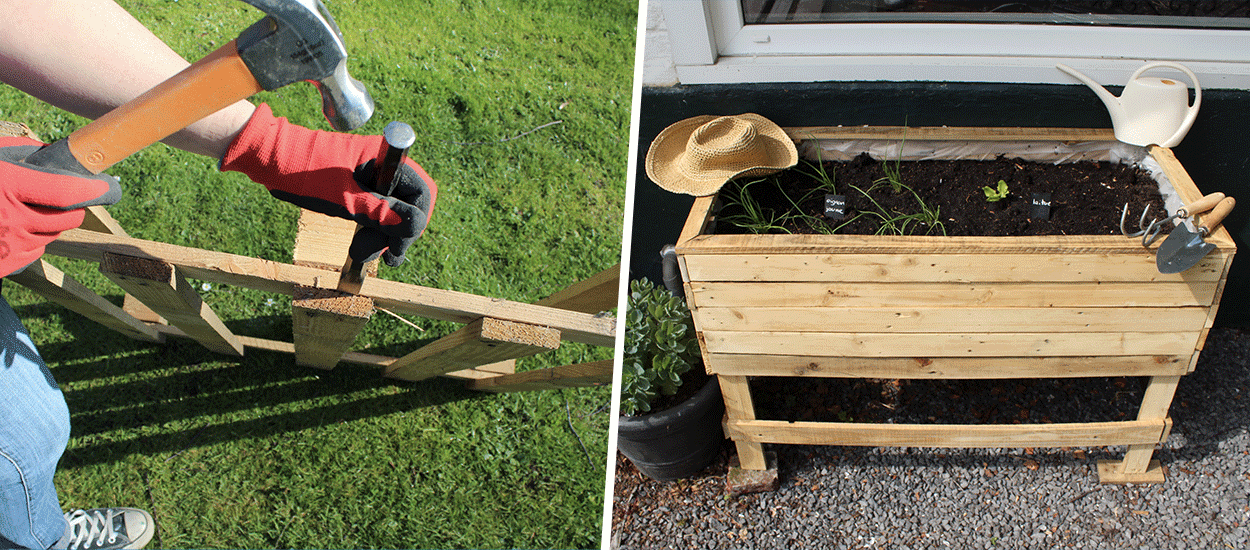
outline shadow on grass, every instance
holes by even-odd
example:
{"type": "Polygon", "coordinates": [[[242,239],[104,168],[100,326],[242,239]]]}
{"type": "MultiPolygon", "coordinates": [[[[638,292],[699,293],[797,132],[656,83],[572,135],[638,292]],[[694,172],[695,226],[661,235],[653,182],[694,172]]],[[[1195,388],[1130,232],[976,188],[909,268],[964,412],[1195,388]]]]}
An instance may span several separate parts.
{"type": "Polygon", "coordinates": [[[434,379],[414,383],[384,379],[376,368],[342,365],[327,371],[298,366],[289,354],[249,349],[242,359],[214,354],[193,341],[176,338],[159,345],[131,340],[56,307],[40,304],[17,308],[20,319],[62,315],[61,324],[73,337],[72,341],[43,344],[39,349],[65,393],[71,414],[72,442],[62,461],[62,468],[76,468],[119,460],[131,454],[155,455],[236,440],[261,438],[468,400],[490,398],[490,394],[468,391],[460,380],[434,379]]]}

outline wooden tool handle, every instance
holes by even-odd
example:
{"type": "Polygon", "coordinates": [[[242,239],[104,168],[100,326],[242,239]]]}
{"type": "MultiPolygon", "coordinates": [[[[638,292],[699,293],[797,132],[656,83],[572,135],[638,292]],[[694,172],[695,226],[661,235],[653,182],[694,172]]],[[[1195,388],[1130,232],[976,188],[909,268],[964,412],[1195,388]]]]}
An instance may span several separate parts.
{"type": "Polygon", "coordinates": [[[263,90],[237,53],[236,41],[232,40],[204,58],[131,101],[118,107],[68,136],[69,151],[89,172],[98,173],[136,152],[239,100],[263,90]]]}
{"type": "Polygon", "coordinates": [[[1235,199],[1232,197],[1226,197],[1218,203],[1210,213],[1203,216],[1202,223],[1197,227],[1202,234],[1207,234],[1219,225],[1231,211],[1235,205],[1235,199]]]}
{"type": "Polygon", "coordinates": [[[1182,208],[1181,217],[1187,217],[1202,213],[1212,209],[1225,198],[1225,194],[1221,192],[1214,192],[1182,208]]]}

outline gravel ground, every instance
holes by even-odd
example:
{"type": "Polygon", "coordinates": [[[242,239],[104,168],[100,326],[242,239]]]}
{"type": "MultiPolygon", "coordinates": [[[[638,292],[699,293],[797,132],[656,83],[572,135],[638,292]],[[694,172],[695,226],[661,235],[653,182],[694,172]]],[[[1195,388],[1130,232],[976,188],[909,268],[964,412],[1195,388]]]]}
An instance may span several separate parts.
{"type": "MultiPolygon", "coordinates": [[[[1250,329],[1213,329],[1194,373],[1183,377],[1170,412],[1175,424],[1168,441],[1154,455],[1163,462],[1168,481],[1160,485],[1099,485],[1096,460],[1122,458],[1124,447],[977,450],[800,446],[765,446],[778,455],[780,487],[776,492],[731,496],[725,488],[725,474],[733,446],[727,443],[716,461],[696,478],[664,483],[649,480],[618,455],[613,505],[613,548],[636,550],[670,548],[1238,548],[1250,547],[1250,329]]],[[[912,422],[917,415],[954,423],[965,417],[985,421],[1049,421],[1114,420],[1135,414],[1145,380],[1130,378],[996,383],[909,383],[833,381],[823,386],[824,406],[802,400],[822,390],[795,395],[783,385],[771,389],[792,396],[776,406],[800,409],[799,418],[850,414],[854,420],[912,422]]],[[[766,418],[769,405],[761,403],[761,416],[766,418]]]]}

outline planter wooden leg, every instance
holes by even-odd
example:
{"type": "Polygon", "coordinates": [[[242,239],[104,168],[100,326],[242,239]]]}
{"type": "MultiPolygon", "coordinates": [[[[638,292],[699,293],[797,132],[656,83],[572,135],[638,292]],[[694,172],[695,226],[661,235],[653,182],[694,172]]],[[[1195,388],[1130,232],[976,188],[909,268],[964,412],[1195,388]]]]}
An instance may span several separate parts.
{"type": "MultiPolygon", "coordinates": [[[[747,377],[719,375],[720,386],[725,403],[727,416],[734,420],[755,420],[755,415],[753,402],[750,392],[747,377]]],[[[749,470],[764,470],[768,468],[762,444],[757,442],[735,440],[738,455],[741,468],[749,470]]]]}
{"type": "MultiPolygon", "coordinates": [[[[1123,484],[1128,483],[1163,483],[1164,477],[1160,461],[1151,459],[1155,449],[1155,444],[1137,444],[1128,446],[1124,459],[1120,461],[1104,460],[1098,462],[1099,479],[1101,483],[1123,484]]],[[[1144,395],[1138,418],[1140,420],[1150,420],[1165,419],[1179,382],[1181,376],[1153,376],[1150,380],[1144,395]]],[[[1170,431],[1168,422],[1160,437],[1160,442],[1165,441],[1170,431]]]]}

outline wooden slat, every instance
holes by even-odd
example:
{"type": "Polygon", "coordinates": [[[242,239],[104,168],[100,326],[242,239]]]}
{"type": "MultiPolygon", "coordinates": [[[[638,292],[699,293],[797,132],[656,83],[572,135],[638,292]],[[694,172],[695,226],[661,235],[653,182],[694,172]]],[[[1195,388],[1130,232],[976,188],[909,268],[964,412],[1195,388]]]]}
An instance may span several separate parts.
{"type": "Polygon", "coordinates": [[[358,224],[352,221],[307,210],[301,210],[297,225],[297,230],[293,252],[293,264],[314,267],[337,272],[342,268],[347,259],[348,249],[358,224]]]}
{"type": "MultiPolygon", "coordinates": [[[[294,354],[295,348],[293,342],[289,342],[245,336],[239,335],[239,340],[244,344],[245,348],[281,353],[294,354]]],[[[351,351],[347,351],[341,359],[342,362],[363,366],[385,368],[393,364],[396,359],[392,357],[351,351]]],[[[461,380],[472,380],[495,377],[497,374],[478,372],[472,369],[445,373],[443,377],[461,380]]],[[[160,324],[148,323],[149,327],[156,331],[164,337],[190,338],[186,334],[176,327],[160,324]]]]}
{"type": "MultiPolygon", "coordinates": [[[[551,307],[592,314],[597,314],[617,307],[620,281],[621,264],[619,263],[586,279],[573,284],[536,302],[535,305],[551,307]]],[[[473,370],[505,374],[516,373],[516,359],[509,360],[477,367],[473,370]]]]}
{"type": "Polygon", "coordinates": [[[716,202],[715,196],[704,196],[700,197],[696,197],[690,213],[679,235],[678,241],[679,253],[681,244],[692,239],[705,232],[706,227],[712,217],[712,212],[716,202]]]}
{"type": "MultiPolygon", "coordinates": [[[[80,227],[87,230],[127,237],[129,236],[122,226],[107,211],[103,206],[91,206],[86,208],[86,214],[83,222],[80,227]]],[[[141,321],[162,324],[168,324],[166,320],[161,317],[131,295],[125,294],[122,309],[132,316],[141,321]]]]}
{"type": "Polygon", "coordinates": [[[114,304],[81,284],[44,260],[38,260],[24,269],[21,273],[10,275],[8,278],[31,289],[44,297],[109,328],[135,339],[151,342],[160,342],[164,340],[159,333],[114,304]]]}
{"type": "Polygon", "coordinates": [[[373,313],[373,301],[369,298],[329,290],[296,286],[293,304],[293,326],[294,352],[297,364],[328,370],[337,365],[373,313]]]}
{"type": "Polygon", "coordinates": [[[725,424],[726,435],[733,439],[761,443],[958,448],[1003,448],[1119,445],[1157,443],[1165,427],[1162,419],[1133,421],[1054,424],[964,425],[875,424],[739,420],[729,419],[725,424]]]}
{"type": "MultiPolygon", "coordinates": [[[[1201,198],[1203,194],[1182,166],[1170,148],[1152,146],[1148,148],[1150,155],[1159,163],[1181,199],[1185,204],[1189,204],[1201,198]]],[[[1222,251],[1231,254],[1236,248],[1234,240],[1224,227],[1220,226],[1203,240],[1209,243],[1214,244],[1222,251]]]]}
{"type": "Polygon", "coordinates": [[[785,282],[873,282],[889,279],[941,282],[1181,282],[1218,281],[1221,277],[1226,259],[1222,256],[1208,256],[1191,269],[1175,274],[1163,274],[1158,271],[1153,250],[1138,247],[1136,254],[1074,254],[1058,255],[1036,254],[1000,254],[992,256],[965,254],[768,254],[741,255],[691,256],[686,259],[689,276],[694,281],[785,282]]]}
{"type": "Polygon", "coordinates": [[[123,236],[128,236],[124,229],[103,207],[98,205],[86,207],[84,220],[80,227],[87,230],[123,236]]]}
{"type": "MultiPolygon", "coordinates": [[[[718,375],[718,381],[725,404],[727,422],[751,422],[756,419],[754,405],[747,377],[718,375]]],[[[763,470],[767,468],[767,459],[759,442],[743,439],[734,438],[741,468],[752,470],[763,470]]]]}
{"type": "Polygon", "coordinates": [[[535,302],[535,305],[554,307],[578,312],[594,314],[611,310],[617,307],[621,265],[619,263],[585,279],[573,284],[547,297],[535,302]]]}
{"type": "Polygon", "coordinates": [[[208,349],[223,354],[239,356],[243,355],[243,345],[212,310],[189,285],[188,281],[180,274],[175,266],[164,262],[109,253],[104,254],[99,268],[100,272],[208,349]]]}
{"type": "Polygon", "coordinates": [[[841,140],[868,139],[920,141],[930,140],[981,141],[1049,141],[1072,142],[1103,141],[1116,142],[1112,129],[1055,128],[987,127],[915,127],[893,126],[840,126],[834,127],[824,126],[820,127],[790,127],[782,129],[795,140],[812,139],[837,139],[841,140]]]}
{"type": "Polygon", "coordinates": [[[1017,356],[1030,357],[1053,356],[1080,356],[1189,355],[1193,353],[1199,332],[1196,327],[1187,332],[1173,333],[1017,333],[1007,334],[985,333],[976,334],[810,333],[760,332],[752,333],[702,331],[709,353],[846,356],[851,357],[972,357],[1017,356]]]}
{"type": "MultiPolygon", "coordinates": [[[[1208,316],[1198,343],[1198,350],[1203,349],[1205,342],[1217,316],[1224,289],[1226,285],[1228,277],[1232,264],[1232,256],[1230,252],[1225,265],[1223,274],[1217,286],[1213,299],[1212,305],[1209,309],[1208,316]]],[[[1199,356],[1199,354],[1195,353],[1189,366],[1189,373],[1195,370],[1199,356]]]]}
{"type": "Polygon", "coordinates": [[[695,313],[699,327],[706,331],[722,331],[829,332],[841,327],[866,332],[932,333],[968,332],[983,333],[1048,332],[1149,332],[1190,331],[1204,323],[1209,309],[1195,306],[1171,308],[1050,308],[950,307],[930,308],[812,307],[701,307],[695,313]]]}
{"type": "Polygon", "coordinates": [[[949,379],[1060,378],[1126,376],[1182,375],[1187,369],[1190,355],[1155,356],[1001,357],[857,357],[810,355],[744,354],[723,354],[717,353],[707,363],[715,373],[736,376],[763,376],[863,378],[949,379]]]}
{"type": "MultiPolygon", "coordinates": [[[[270,261],[256,258],[75,229],[65,232],[47,248],[51,254],[99,262],[106,252],[164,261],[177,266],[188,276],[207,281],[241,286],[265,291],[292,295],[294,284],[334,290],[337,285],[337,275],[328,276],[325,270],[270,261]]],[[[521,323],[547,326],[557,329],[565,340],[607,347],[614,347],[616,320],[610,317],[599,318],[588,314],[447,290],[437,289],[375,278],[365,280],[361,295],[374,299],[377,306],[399,313],[463,323],[485,316],[521,323]]]]}
{"type": "Polygon", "coordinates": [[[516,358],[556,349],[560,341],[559,331],[550,328],[489,318],[483,318],[474,321],[462,328],[399,359],[384,371],[384,376],[406,380],[419,380],[454,371],[516,358]]]}
{"type": "MultiPolygon", "coordinates": [[[[1141,240],[1124,237],[1118,233],[1112,236],[994,236],[984,237],[962,236],[899,236],[802,234],[798,235],[698,235],[677,245],[678,253],[684,255],[728,254],[938,254],[1123,254],[1136,255],[1142,253],[1141,240]]],[[[1155,250],[1160,243],[1156,241],[1150,249],[1155,250]]]]}
{"type": "Polygon", "coordinates": [[[500,393],[504,392],[525,391],[608,385],[612,383],[613,360],[600,361],[540,369],[489,378],[473,380],[468,385],[469,389],[500,393]]]}
{"type": "Polygon", "coordinates": [[[1215,282],[1134,284],[1130,283],[972,283],[717,283],[690,283],[700,307],[885,307],[890,308],[937,307],[1013,307],[1034,308],[1057,307],[1185,307],[1211,305],[1217,286],[1215,282]]]}

